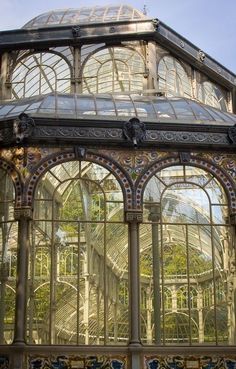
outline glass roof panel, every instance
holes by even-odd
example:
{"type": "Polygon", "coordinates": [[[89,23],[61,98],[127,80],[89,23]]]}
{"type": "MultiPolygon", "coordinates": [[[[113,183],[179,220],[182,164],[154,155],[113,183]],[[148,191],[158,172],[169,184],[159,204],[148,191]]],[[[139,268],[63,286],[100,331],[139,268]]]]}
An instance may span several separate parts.
{"type": "Polygon", "coordinates": [[[153,100],[153,103],[157,112],[158,117],[161,119],[176,119],[176,115],[174,111],[173,107],[168,100],[164,98],[159,98],[161,99],[157,99],[153,100]]]}
{"type": "Polygon", "coordinates": [[[55,105],[56,97],[55,95],[50,95],[45,98],[40,106],[39,111],[39,112],[44,113],[55,113],[56,107],[55,105]]]}
{"type": "Polygon", "coordinates": [[[9,114],[9,112],[13,109],[14,105],[10,104],[6,104],[8,105],[2,105],[0,108],[0,117],[3,117],[9,114]]]}
{"type": "Polygon", "coordinates": [[[113,5],[111,6],[104,6],[84,7],[77,9],[63,9],[51,11],[40,15],[34,18],[22,27],[24,28],[28,28],[45,27],[54,25],[67,24],[90,23],[94,22],[98,22],[117,21],[131,19],[129,20],[138,19],[142,19],[147,18],[142,12],[127,5],[119,5],[115,6],[113,5]]]}
{"type": "Polygon", "coordinates": [[[107,117],[112,116],[121,119],[118,117],[132,117],[136,116],[145,121],[169,121],[198,123],[211,123],[227,125],[234,125],[236,122],[236,115],[222,112],[216,109],[185,98],[173,98],[146,96],[127,94],[119,95],[121,94],[67,94],[49,93],[51,94],[37,96],[18,100],[5,101],[0,104],[0,120],[4,120],[11,117],[15,117],[24,112],[36,115],[50,114],[52,118],[57,118],[60,116],[67,116],[71,119],[77,119],[83,116],[98,116],[107,117]]]}
{"type": "Polygon", "coordinates": [[[196,102],[190,100],[189,103],[191,107],[191,108],[196,116],[200,118],[202,120],[212,120],[212,117],[206,109],[202,106],[196,102]]]}
{"type": "Polygon", "coordinates": [[[137,96],[132,96],[133,101],[135,106],[136,111],[138,111],[138,115],[141,117],[149,117],[154,119],[158,116],[157,115],[155,111],[154,106],[151,100],[149,99],[145,99],[145,97],[137,96]]]}
{"type": "Polygon", "coordinates": [[[173,105],[177,118],[182,119],[180,118],[185,119],[194,120],[196,119],[190,106],[187,102],[186,100],[173,98],[173,99],[171,102],[173,105]]]}
{"type": "Polygon", "coordinates": [[[108,116],[114,115],[116,116],[115,106],[113,101],[110,97],[106,96],[102,97],[103,96],[98,96],[98,98],[96,100],[96,104],[98,115],[110,115],[108,116]]]}
{"type": "Polygon", "coordinates": [[[60,114],[70,114],[75,115],[76,109],[75,104],[75,100],[74,96],[69,96],[61,95],[63,96],[58,96],[57,103],[57,112],[60,114]]]}
{"type": "Polygon", "coordinates": [[[77,114],[80,115],[96,115],[96,111],[95,102],[93,96],[92,98],[88,96],[77,96],[76,100],[77,114]]]}

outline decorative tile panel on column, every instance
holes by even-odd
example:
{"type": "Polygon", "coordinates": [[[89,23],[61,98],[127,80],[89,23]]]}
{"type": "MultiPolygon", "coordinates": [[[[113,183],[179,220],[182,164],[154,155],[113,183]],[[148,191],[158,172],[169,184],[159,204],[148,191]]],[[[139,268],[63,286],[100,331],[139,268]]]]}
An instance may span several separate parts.
{"type": "Polygon", "coordinates": [[[85,369],[89,368],[92,369],[128,369],[127,363],[128,361],[126,356],[118,355],[111,356],[99,355],[85,355],[87,356],[79,355],[64,355],[62,354],[57,356],[53,355],[53,356],[35,355],[29,356],[28,361],[28,369],[68,369],[72,368],[85,369]]]}

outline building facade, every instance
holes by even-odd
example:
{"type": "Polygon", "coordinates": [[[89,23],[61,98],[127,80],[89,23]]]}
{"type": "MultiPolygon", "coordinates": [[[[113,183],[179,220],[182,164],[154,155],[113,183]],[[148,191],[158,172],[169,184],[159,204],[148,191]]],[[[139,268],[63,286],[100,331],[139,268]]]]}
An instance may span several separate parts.
{"type": "Polygon", "coordinates": [[[152,19],[127,5],[50,11],[35,18],[21,29],[0,32],[0,213],[1,240],[0,257],[0,367],[13,369],[84,368],[131,369],[184,368],[234,368],[236,364],[236,292],[236,262],[235,258],[236,212],[236,76],[156,18],[152,19]]]}

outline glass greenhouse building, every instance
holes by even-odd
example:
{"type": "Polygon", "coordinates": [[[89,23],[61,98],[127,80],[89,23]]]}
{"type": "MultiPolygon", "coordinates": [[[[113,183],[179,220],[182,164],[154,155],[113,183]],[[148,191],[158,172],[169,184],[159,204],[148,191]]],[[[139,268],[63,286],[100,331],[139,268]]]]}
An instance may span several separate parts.
{"type": "Polygon", "coordinates": [[[0,32],[0,346],[0,369],[234,369],[236,365],[236,137],[236,76],[198,48],[156,18],[151,18],[128,5],[88,7],[50,11],[34,18],[21,29],[0,32]]]}

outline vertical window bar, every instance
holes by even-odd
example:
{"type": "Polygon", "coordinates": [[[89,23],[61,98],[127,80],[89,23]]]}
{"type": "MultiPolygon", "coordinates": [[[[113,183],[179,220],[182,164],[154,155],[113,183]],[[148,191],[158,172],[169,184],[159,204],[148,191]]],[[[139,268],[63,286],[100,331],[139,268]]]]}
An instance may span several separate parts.
{"type": "Polygon", "coordinates": [[[187,281],[188,299],[188,304],[189,322],[189,344],[191,347],[192,343],[192,337],[191,320],[191,295],[190,280],[189,269],[190,271],[189,258],[189,246],[188,231],[188,227],[189,226],[185,225],[186,239],[185,237],[186,247],[186,252],[187,270],[187,281]]]}
{"type": "Polygon", "coordinates": [[[56,271],[56,258],[57,256],[55,244],[55,231],[54,210],[53,201],[52,203],[52,228],[51,249],[51,267],[50,288],[50,310],[49,337],[49,343],[51,344],[55,344],[54,339],[55,341],[55,293],[56,283],[55,279],[56,271]]]}
{"type": "Polygon", "coordinates": [[[214,319],[215,333],[216,345],[218,345],[218,340],[217,323],[217,314],[216,301],[217,303],[216,295],[215,276],[215,258],[214,241],[213,228],[212,221],[213,223],[212,212],[212,207],[210,203],[210,225],[211,239],[212,257],[212,270],[213,276],[212,280],[213,288],[214,308],[214,319]]]}
{"type": "Polygon", "coordinates": [[[35,265],[37,261],[36,256],[37,251],[35,249],[35,232],[33,231],[34,227],[33,223],[31,223],[31,230],[32,234],[31,243],[30,261],[29,282],[29,290],[28,288],[29,297],[28,295],[29,301],[29,328],[28,326],[29,332],[29,342],[33,344],[33,330],[34,310],[34,298],[35,300],[34,285],[35,265]]]}
{"type": "Polygon", "coordinates": [[[104,345],[107,345],[107,327],[107,322],[109,310],[108,309],[108,289],[107,270],[107,244],[106,246],[107,238],[106,229],[107,225],[106,220],[107,220],[107,216],[106,212],[107,208],[107,204],[105,204],[105,211],[104,218],[105,220],[103,224],[104,228],[104,251],[103,260],[104,266],[103,264],[104,280],[104,345]]]}
{"type": "Polygon", "coordinates": [[[81,344],[80,343],[80,286],[81,276],[80,259],[80,255],[81,249],[80,245],[81,233],[81,224],[79,221],[78,226],[78,237],[77,254],[77,258],[78,262],[77,269],[77,345],[81,344]]]}
{"type": "Polygon", "coordinates": [[[164,266],[163,264],[164,260],[164,256],[163,237],[163,232],[162,213],[162,206],[160,203],[160,240],[161,244],[160,251],[160,261],[161,281],[162,299],[162,322],[163,326],[162,331],[163,345],[165,345],[166,344],[165,339],[165,297],[164,290],[165,292],[164,285],[165,278],[164,271],[164,266]]]}

